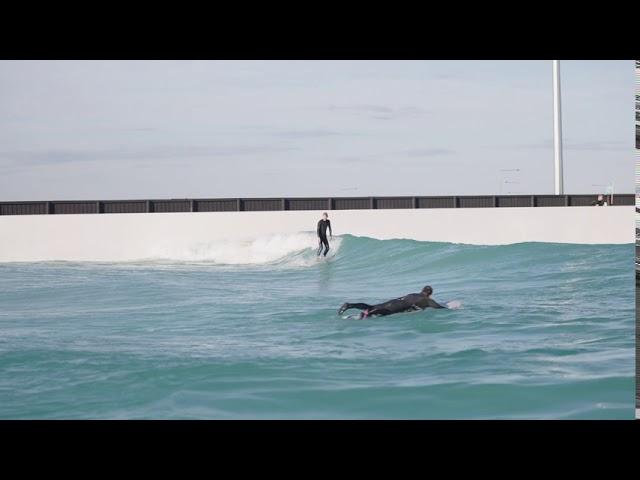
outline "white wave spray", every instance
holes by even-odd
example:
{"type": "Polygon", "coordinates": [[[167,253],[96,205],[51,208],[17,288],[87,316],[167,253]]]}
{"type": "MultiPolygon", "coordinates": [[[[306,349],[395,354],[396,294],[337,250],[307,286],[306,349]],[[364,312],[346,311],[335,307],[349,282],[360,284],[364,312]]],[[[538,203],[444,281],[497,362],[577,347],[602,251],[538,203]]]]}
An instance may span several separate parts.
{"type": "MultiPolygon", "coordinates": [[[[273,235],[244,240],[235,240],[200,243],[187,247],[163,246],[159,245],[153,248],[146,260],[151,260],[212,263],[224,265],[240,265],[283,264],[290,266],[306,266],[314,264],[317,260],[316,253],[318,246],[318,239],[314,233],[302,233],[273,235]]],[[[335,236],[330,242],[331,248],[327,256],[333,257],[339,249],[342,239],[335,236]]]]}

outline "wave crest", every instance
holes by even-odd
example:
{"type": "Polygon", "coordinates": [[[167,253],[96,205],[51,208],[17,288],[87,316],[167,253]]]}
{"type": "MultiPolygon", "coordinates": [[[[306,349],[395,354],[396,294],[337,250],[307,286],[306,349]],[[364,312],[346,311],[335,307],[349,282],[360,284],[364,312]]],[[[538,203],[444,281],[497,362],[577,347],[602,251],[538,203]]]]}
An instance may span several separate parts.
{"type": "MultiPolygon", "coordinates": [[[[186,249],[179,249],[172,247],[158,247],[153,250],[149,259],[166,261],[197,262],[203,262],[224,265],[253,265],[286,263],[287,265],[300,266],[311,265],[315,259],[318,243],[316,235],[312,233],[283,234],[266,236],[248,240],[235,240],[200,243],[186,249]]],[[[330,243],[331,247],[328,256],[334,256],[339,249],[342,239],[335,236],[330,243]]]]}

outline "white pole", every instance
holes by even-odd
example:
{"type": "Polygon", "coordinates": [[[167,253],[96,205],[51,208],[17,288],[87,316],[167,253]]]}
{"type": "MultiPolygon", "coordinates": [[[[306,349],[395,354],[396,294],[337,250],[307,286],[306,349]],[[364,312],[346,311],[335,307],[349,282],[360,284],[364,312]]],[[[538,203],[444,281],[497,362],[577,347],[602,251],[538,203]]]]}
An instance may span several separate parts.
{"type": "Polygon", "coordinates": [[[614,201],[614,196],[615,182],[612,182],[611,186],[611,190],[610,205],[613,205],[614,201]]]}
{"type": "Polygon", "coordinates": [[[563,170],[562,147],[562,128],[561,105],[560,76],[560,66],[558,60],[553,60],[553,89],[554,111],[554,152],[555,166],[554,170],[555,174],[555,195],[563,195],[563,170]]]}

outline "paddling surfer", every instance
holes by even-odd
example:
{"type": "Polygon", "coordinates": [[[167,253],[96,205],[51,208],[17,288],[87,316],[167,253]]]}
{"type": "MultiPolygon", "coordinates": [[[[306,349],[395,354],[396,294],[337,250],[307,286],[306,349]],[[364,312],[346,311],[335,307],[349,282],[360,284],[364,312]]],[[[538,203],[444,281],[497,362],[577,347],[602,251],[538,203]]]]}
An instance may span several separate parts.
{"type": "Polygon", "coordinates": [[[433,291],[432,286],[425,286],[420,293],[413,293],[375,305],[371,305],[364,303],[344,303],[339,310],[339,315],[349,309],[357,309],[361,310],[360,319],[375,316],[384,316],[396,313],[407,312],[421,310],[428,308],[433,308],[440,309],[448,307],[441,305],[431,298],[433,291]]]}

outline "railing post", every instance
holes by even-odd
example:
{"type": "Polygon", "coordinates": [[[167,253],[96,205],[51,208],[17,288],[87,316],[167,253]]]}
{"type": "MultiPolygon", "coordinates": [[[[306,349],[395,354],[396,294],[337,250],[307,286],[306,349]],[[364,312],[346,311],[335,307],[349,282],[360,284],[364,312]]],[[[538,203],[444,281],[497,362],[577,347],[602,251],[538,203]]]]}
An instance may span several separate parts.
{"type": "Polygon", "coordinates": [[[100,201],[96,201],[96,213],[98,214],[102,213],[101,210],[101,203],[100,201]]]}
{"type": "Polygon", "coordinates": [[[327,199],[327,209],[329,210],[333,210],[333,197],[332,199],[331,197],[327,199]]]}
{"type": "Polygon", "coordinates": [[[146,204],[145,209],[146,207],[146,213],[151,213],[151,202],[152,201],[148,200],[144,203],[146,204]]]}
{"type": "Polygon", "coordinates": [[[565,206],[570,206],[570,200],[569,195],[564,195],[564,200],[565,206]]]}
{"type": "Polygon", "coordinates": [[[192,199],[189,201],[190,205],[190,212],[194,212],[196,211],[195,206],[195,200],[192,199]]]}
{"type": "Polygon", "coordinates": [[[286,198],[282,198],[281,201],[281,208],[283,211],[288,209],[286,207],[287,205],[287,203],[286,198]]]}
{"type": "Polygon", "coordinates": [[[493,196],[493,208],[498,207],[498,198],[497,196],[493,196]]]}
{"type": "Polygon", "coordinates": [[[457,208],[459,207],[459,203],[458,198],[459,197],[455,196],[453,198],[453,208],[457,208]]]}
{"type": "Polygon", "coordinates": [[[242,211],[242,201],[239,197],[236,202],[236,208],[238,212],[242,211]]]}
{"type": "Polygon", "coordinates": [[[530,205],[531,207],[535,207],[536,205],[535,197],[533,194],[530,199],[530,205]]]}
{"type": "Polygon", "coordinates": [[[370,209],[375,209],[375,199],[374,197],[370,197],[369,199],[369,203],[370,209]]]}
{"type": "Polygon", "coordinates": [[[418,207],[418,201],[417,197],[412,197],[412,208],[417,209],[418,207]]]}
{"type": "Polygon", "coordinates": [[[46,202],[46,214],[52,214],[52,206],[50,201],[46,202]]]}

